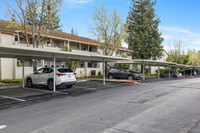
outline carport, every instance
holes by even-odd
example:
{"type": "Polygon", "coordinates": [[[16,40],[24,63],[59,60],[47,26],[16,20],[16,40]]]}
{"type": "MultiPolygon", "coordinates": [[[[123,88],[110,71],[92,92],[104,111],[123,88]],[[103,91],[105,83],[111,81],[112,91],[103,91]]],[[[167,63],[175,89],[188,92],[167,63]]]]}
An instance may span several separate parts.
{"type": "Polygon", "coordinates": [[[166,67],[168,67],[169,71],[169,79],[170,77],[170,69],[171,67],[175,67],[177,70],[177,65],[176,63],[168,62],[157,61],[151,60],[135,60],[125,61],[121,60],[123,61],[117,61],[116,64],[135,64],[143,66],[142,68],[143,70],[142,69],[143,75],[143,80],[145,80],[145,65],[157,66],[158,68],[158,79],[160,79],[160,68],[161,66],[166,67]]]}
{"type": "MultiPolygon", "coordinates": [[[[24,78],[24,60],[27,59],[36,59],[49,60],[53,60],[54,64],[53,66],[55,71],[56,67],[56,60],[68,60],[87,61],[103,62],[103,83],[105,86],[105,62],[112,62],[122,60],[127,60],[126,58],[116,57],[100,55],[91,53],[92,54],[79,54],[71,52],[61,51],[55,51],[57,52],[52,51],[44,50],[46,49],[36,48],[30,47],[20,48],[16,46],[8,47],[10,46],[0,46],[0,57],[3,58],[15,58],[20,59],[23,61],[22,70],[23,84],[23,88],[25,87],[24,78]]],[[[53,89],[54,93],[56,91],[56,87],[55,80],[56,74],[54,70],[54,77],[53,79],[54,85],[53,89]]]]}

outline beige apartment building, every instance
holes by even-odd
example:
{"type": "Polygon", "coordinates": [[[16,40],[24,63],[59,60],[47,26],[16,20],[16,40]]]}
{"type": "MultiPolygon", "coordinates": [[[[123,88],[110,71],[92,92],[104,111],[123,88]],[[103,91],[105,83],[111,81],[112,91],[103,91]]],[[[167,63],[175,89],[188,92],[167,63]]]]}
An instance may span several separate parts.
{"type": "MultiPolygon", "coordinates": [[[[44,37],[43,41],[40,44],[38,48],[34,49],[53,51],[63,51],[65,46],[67,45],[70,50],[71,48],[71,52],[86,55],[86,54],[93,55],[103,55],[102,49],[101,49],[96,41],[89,38],[87,38],[70,34],[64,32],[54,31],[49,31],[48,34],[42,36],[44,37]]],[[[0,20],[0,46],[6,46],[18,48],[27,48],[26,40],[22,37],[24,32],[23,30],[19,30],[19,28],[15,26],[11,26],[11,25],[10,21],[0,20]]],[[[7,79],[21,79],[22,77],[22,61],[18,59],[0,58],[0,80],[7,79]]],[[[84,62],[80,60],[80,64],[77,69],[76,72],[78,77],[86,77],[91,75],[91,70],[96,70],[97,74],[100,70],[102,74],[102,63],[94,62],[84,62]]],[[[128,59],[131,59],[131,54],[132,50],[129,50],[125,48],[119,48],[116,53],[115,51],[112,56],[119,57],[124,57],[128,59]]],[[[25,75],[31,73],[33,73],[33,61],[31,60],[25,60],[25,75]]],[[[53,61],[51,60],[38,60],[38,69],[42,67],[49,66],[51,67],[53,65],[53,61]]],[[[56,66],[61,67],[67,67],[66,62],[66,61],[70,61],[68,60],[61,60],[63,61],[58,61],[56,62],[56,66]]],[[[31,43],[29,47],[34,47],[31,43]]]]}

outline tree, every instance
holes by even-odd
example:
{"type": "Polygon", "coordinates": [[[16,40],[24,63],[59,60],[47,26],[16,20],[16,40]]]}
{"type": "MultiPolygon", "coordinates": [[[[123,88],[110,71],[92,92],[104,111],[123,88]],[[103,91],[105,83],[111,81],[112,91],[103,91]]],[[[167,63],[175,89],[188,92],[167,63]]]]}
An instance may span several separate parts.
{"type": "MultiPolygon", "coordinates": [[[[80,61],[66,61],[67,66],[73,71],[75,72],[79,65],[80,65],[80,61]]],[[[64,48],[65,51],[69,52],[73,51],[66,45],[64,48]]]]}
{"type": "Polygon", "coordinates": [[[163,41],[163,37],[162,39],[161,34],[160,32],[159,34],[158,27],[160,20],[155,13],[155,9],[153,7],[156,3],[156,1],[152,2],[150,1],[152,0],[132,0],[132,2],[127,20],[128,30],[127,28],[128,36],[126,40],[128,44],[129,49],[134,50],[132,54],[133,59],[151,59],[156,60],[156,59],[161,57],[163,52],[163,46],[161,45],[163,41]]]}
{"type": "Polygon", "coordinates": [[[10,13],[11,14],[15,14],[17,22],[20,22],[24,31],[26,42],[27,40],[27,45],[28,47],[31,39],[33,46],[34,47],[38,47],[43,37],[41,37],[41,33],[47,35],[49,31],[49,30],[53,30],[59,28],[58,24],[59,22],[59,11],[62,4],[62,0],[14,0],[13,2],[15,6],[15,7],[7,2],[8,9],[10,13]],[[31,38],[29,38],[29,35],[31,35],[31,38]]]}
{"type": "Polygon", "coordinates": [[[125,39],[126,32],[124,31],[127,31],[123,28],[127,27],[122,23],[121,18],[117,13],[117,12],[114,8],[113,11],[110,15],[108,15],[106,10],[103,5],[100,7],[95,6],[94,11],[92,15],[93,22],[93,26],[91,27],[90,32],[91,33],[94,35],[100,46],[103,50],[103,54],[106,55],[113,55],[114,51],[117,51],[121,46],[121,42],[124,37],[125,39]]]}
{"type": "Polygon", "coordinates": [[[188,65],[191,65],[196,66],[200,64],[200,51],[197,52],[195,49],[189,49],[188,52],[189,58],[188,65]]]}
{"type": "Polygon", "coordinates": [[[186,51],[184,46],[182,45],[182,41],[181,40],[177,41],[174,41],[174,44],[172,48],[169,42],[169,47],[167,61],[172,62],[174,62],[180,64],[187,64],[189,60],[189,55],[184,53],[186,52],[184,51],[186,51]]]}
{"type": "MultiPolygon", "coordinates": [[[[16,16],[15,21],[21,23],[21,26],[18,26],[23,28],[24,32],[25,39],[27,43],[27,47],[29,46],[30,42],[33,44],[33,47],[38,47],[40,43],[45,36],[41,36],[41,34],[46,35],[48,35],[49,30],[54,30],[60,28],[59,24],[58,26],[59,20],[59,11],[62,4],[62,0],[13,0],[14,5],[16,5],[15,7],[7,2],[8,9],[10,14],[16,16]]],[[[34,72],[37,68],[37,60],[33,59],[33,70],[34,72]]]]}

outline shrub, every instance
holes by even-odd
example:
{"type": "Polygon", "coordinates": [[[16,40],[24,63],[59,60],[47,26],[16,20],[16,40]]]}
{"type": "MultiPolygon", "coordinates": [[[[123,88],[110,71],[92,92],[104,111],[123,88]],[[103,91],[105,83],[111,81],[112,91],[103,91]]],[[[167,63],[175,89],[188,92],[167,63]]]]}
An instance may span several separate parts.
{"type": "Polygon", "coordinates": [[[68,48],[67,44],[65,47],[64,45],[64,50],[70,52],[72,52],[72,49],[68,48]]]}
{"type": "MultiPolygon", "coordinates": [[[[160,73],[164,73],[165,71],[165,69],[160,68],[160,73]]],[[[158,74],[158,70],[156,70],[157,75],[158,74]]]]}
{"type": "Polygon", "coordinates": [[[5,79],[1,81],[4,83],[21,83],[23,81],[20,79],[5,79]]]}
{"type": "Polygon", "coordinates": [[[100,70],[98,73],[98,76],[102,75],[100,70]]]}
{"type": "Polygon", "coordinates": [[[96,76],[96,70],[92,70],[91,72],[91,76],[96,76]]]}
{"type": "Polygon", "coordinates": [[[133,67],[131,68],[133,72],[136,72],[135,68],[133,67]]]}
{"type": "Polygon", "coordinates": [[[99,75],[98,74],[97,78],[103,78],[103,74],[99,75]]]}

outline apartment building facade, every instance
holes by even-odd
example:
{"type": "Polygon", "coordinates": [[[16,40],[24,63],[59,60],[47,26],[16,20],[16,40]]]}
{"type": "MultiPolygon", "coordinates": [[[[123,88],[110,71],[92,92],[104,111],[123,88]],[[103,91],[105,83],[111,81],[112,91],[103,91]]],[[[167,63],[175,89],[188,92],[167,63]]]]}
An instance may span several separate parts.
{"type": "MultiPolygon", "coordinates": [[[[103,55],[103,51],[95,40],[66,33],[57,31],[49,31],[48,34],[42,35],[43,39],[37,49],[41,50],[56,51],[63,51],[66,46],[71,52],[75,53],[90,54],[103,55]]],[[[10,21],[0,20],[0,46],[7,46],[19,48],[27,48],[27,44],[26,41],[23,36],[24,35],[24,31],[19,29],[18,27],[11,26],[11,25],[10,21]]],[[[21,79],[22,77],[22,60],[18,59],[17,59],[0,58],[0,80],[7,79],[21,79]]],[[[102,74],[102,67],[103,67],[102,63],[96,62],[92,62],[90,61],[86,62],[79,60],[80,64],[76,70],[76,72],[78,77],[87,77],[91,75],[91,70],[95,70],[97,74],[100,71],[102,74]]],[[[115,52],[114,52],[112,56],[119,57],[124,57],[128,59],[131,59],[131,54],[132,50],[129,50],[125,48],[120,48],[115,52]]],[[[33,73],[33,61],[31,60],[24,60],[25,70],[25,75],[31,73],[33,73]]],[[[39,68],[47,66],[51,67],[53,65],[53,61],[51,60],[38,60],[37,66],[39,70],[39,68]]],[[[56,66],[61,67],[67,67],[67,63],[65,63],[71,61],[69,60],[61,60],[63,61],[58,61],[56,62],[56,66]]],[[[33,47],[33,46],[30,41],[30,43],[29,47],[33,47]]]]}

